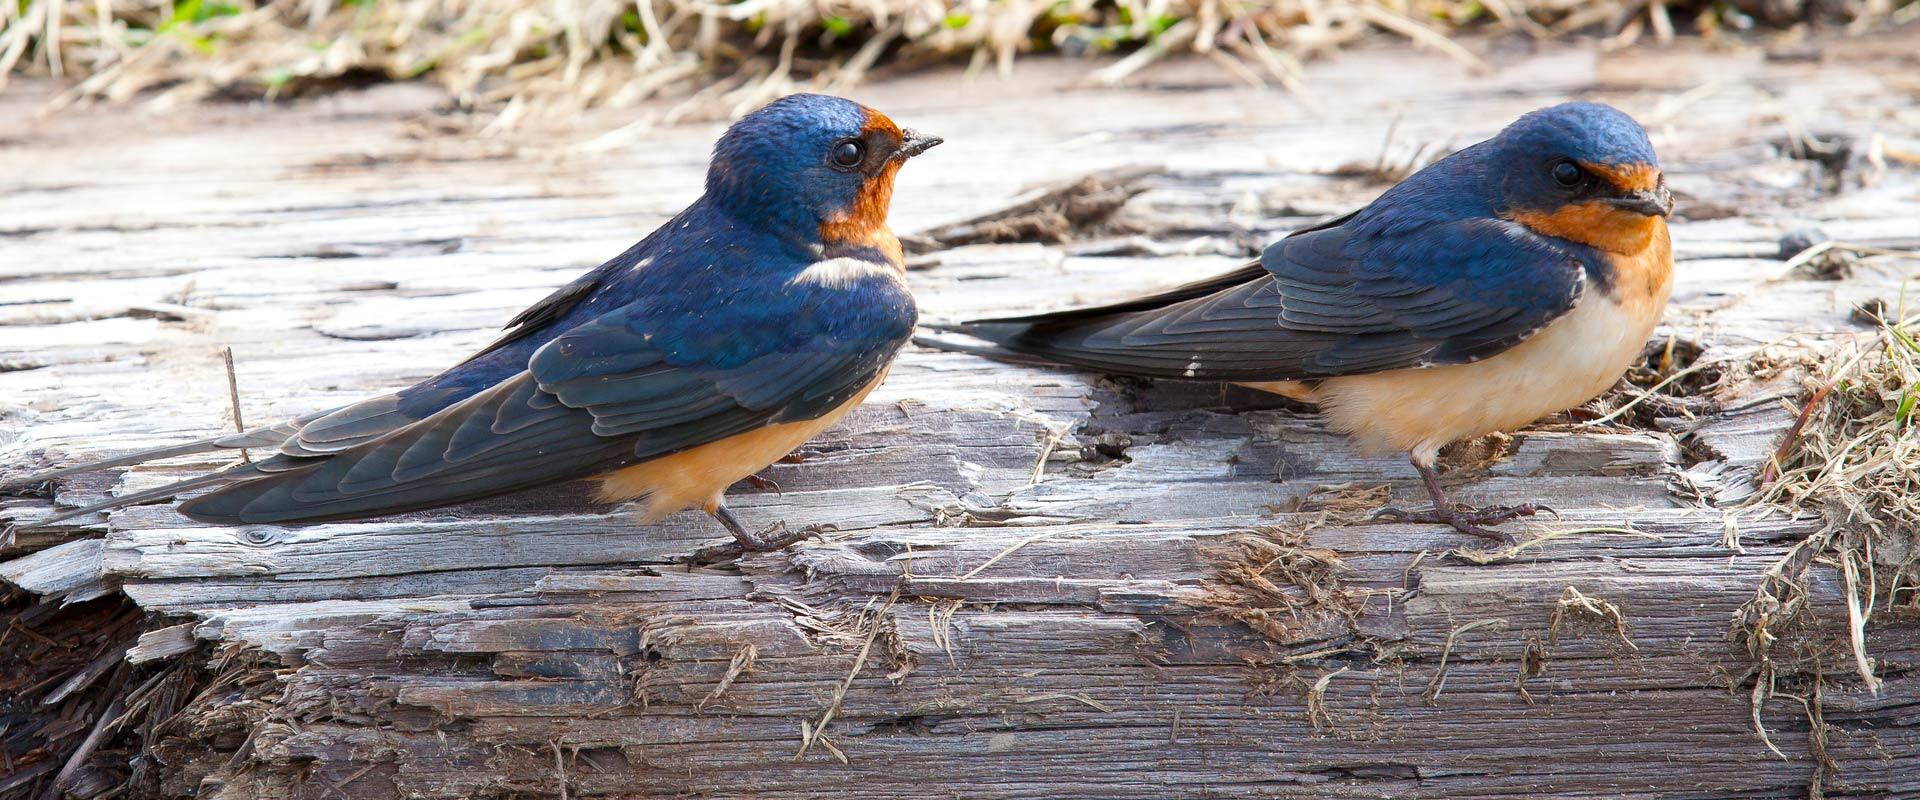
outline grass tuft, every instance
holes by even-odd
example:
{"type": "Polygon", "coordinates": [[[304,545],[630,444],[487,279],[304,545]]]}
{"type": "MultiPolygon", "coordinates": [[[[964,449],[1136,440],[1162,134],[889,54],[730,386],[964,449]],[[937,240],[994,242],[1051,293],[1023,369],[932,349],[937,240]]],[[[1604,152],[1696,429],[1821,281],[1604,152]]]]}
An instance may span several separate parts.
{"type": "Polygon", "coordinates": [[[506,123],[598,106],[624,107],[661,94],[692,95],[696,102],[662,114],[664,123],[696,113],[739,114],[803,83],[828,92],[851,85],[875,68],[958,60],[1008,73],[1017,54],[1046,51],[1072,55],[1129,54],[1092,74],[1094,81],[1117,84],[1165,54],[1198,53],[1247,83],[1299,87],[1303,62],[1372,36],[1396,37],[1479,66],[1479,56],[1454,40],[1455,33],[1474,28],[1503,29],[1538,38],[1594,32],[1622,45],[1649,31],[1663,41],[1678,32],[1717,37],[1766,25],[1784,28],[1810,21],[1845,25],[1855,31],[1917,15],[1920,0],[1843,0],[1814,4],[1552,0],[1062,0],[1050,3],[967,0],[738,0],[268,0],[10,0],[0,3],[0,88],[11,74],[36,74],[78,80],[54,105],[152,95],[161,106],[211,96],[285,98],[376,79],[427,79],[444,86],[466,107],[495,110],[506,123]]]}
{"type": "Polygon", "coordinates": [[[1849,638],[1856,670],[1868,688],[1880,683],[1866,649],[1865,628],[1877,610],[1920,610],[1920,510],[1920,435],[1913,412],[1920,389],[1920,317],[1895,314],[1876,318],[1876,331],[1847,345],[1827,359],[1811,380],[1811,393],[1774,460],[1762,474],[1762,488],[1747,505],[1750,510],[1792,512],[1815,508],[1826,523],[1818,533],[1795,546],[1772,571],[1755,599],[1736,617],[1734,637],[1745,642],[1757,661],[1763,661],[1777,636],[1769,627],[1790,620],[1804,610],[1807,597],[1802,573],[1816,560],[1836,566],[1842,575],[1849,615],[1849,638]]]}

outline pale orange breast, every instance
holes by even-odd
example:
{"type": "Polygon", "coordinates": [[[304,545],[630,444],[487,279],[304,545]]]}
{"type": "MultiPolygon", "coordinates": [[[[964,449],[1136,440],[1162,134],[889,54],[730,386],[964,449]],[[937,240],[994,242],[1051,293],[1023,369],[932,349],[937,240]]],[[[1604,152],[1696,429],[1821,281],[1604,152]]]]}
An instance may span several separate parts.
{"type": "Polygon", "coordinates": [[[598,496],[604,503],[643,499],[642,524],[653,522],[694,505],[700,505],[711,510],[720,504],[727,487],[767,467],[835,423],[860,404],[886,377],[884,372],[844,404],[824,416],[810,420],[777,424],[601,475],[598,496]]]}
{"type": "MultiPolygon", "coordinates": [[[[1448,443],[1523,426],[1541,417],[1583,404],[1613,386],[1640,352],[1663,315],[1672,284],[1671,249],[1665,224],[1659,225],[1651,245],[1637,256],[1612,256],[1616,276],[1611,297],[1590,282],[1576,308],[1514,348],[1475,363],[1331,378],[1310,389],[1311,401],[1320,404],[1331,427],[1354,436],[1366,449],[1407,451],[1422,463],[1431,463],[1440,448],[1448,443]]],[[[1301,383],[1246,384],[1299,399],[1301,383]]]]}

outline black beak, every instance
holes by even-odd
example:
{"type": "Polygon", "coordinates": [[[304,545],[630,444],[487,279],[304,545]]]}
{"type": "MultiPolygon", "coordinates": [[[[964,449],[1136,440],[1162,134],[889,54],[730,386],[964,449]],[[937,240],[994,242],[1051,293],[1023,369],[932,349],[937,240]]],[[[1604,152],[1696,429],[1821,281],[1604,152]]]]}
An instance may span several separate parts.
{"type": "Polygon", "coordinates": [[[1674,205],[1672,194],[1663,183],[1650,190],[1642,190],[1609,199],[1609,203],[1617,208],[1646,216],[1668,217],[1671,213],[1674,205]]]}
{"type": "Polygon", "coordinates": [[[920,154],[944,141],[941,137],[922,134],[910,129],[905,129],[900,147],[894,154],[894,159],[903,161],[920,154]]]}

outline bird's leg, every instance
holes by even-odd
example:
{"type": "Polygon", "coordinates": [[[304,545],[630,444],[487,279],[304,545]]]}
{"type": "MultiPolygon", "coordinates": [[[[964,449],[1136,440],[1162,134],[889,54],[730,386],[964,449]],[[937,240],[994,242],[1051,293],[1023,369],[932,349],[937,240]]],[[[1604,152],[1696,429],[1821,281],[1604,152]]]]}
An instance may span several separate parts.
{"type": "Polygon", "coordinates": [[[1496,506],[1481,508],[1453,504],[1449,500],[1432,465],[1423,463],[1416,458],[1413,462],[1433,503],[1433,508],[1427,511],[1410,513],[1394,508],[1381,509],[1374,517],[1421,524],[1446,524],[1463,533],[1506,543],[1508,536],[1484,527],[1499,525],[1519,517],[1532,516],[1543,511],[1553,513],[1551,508],[1531,503],[1509,506],[1496,506]]]}
{"type": "MultiPolygon", "coordinates": [[[[743,479],[747,483],[757,489],[764,491],[769,489],[783,495],[781,485],[776,481],[758,474],[752,474],[743,479]]],[[[779,464],[796,464],[803,463],[807,460],[805,456],[796,452],[782,457],[775,462],[779,464]]]]}
{"type": "Polygon", "coordinates": [[[777,522],[757,532],[749,532],[725,505],[721,504],[714,507],[709,513],[733,535],[741,549],[751,552],[769,552],[779,550],[807,538],[818,538],[825,532],[837,529],[831,525],[810,525],[795,531],[788,530],[783,522],[777,522]]]}

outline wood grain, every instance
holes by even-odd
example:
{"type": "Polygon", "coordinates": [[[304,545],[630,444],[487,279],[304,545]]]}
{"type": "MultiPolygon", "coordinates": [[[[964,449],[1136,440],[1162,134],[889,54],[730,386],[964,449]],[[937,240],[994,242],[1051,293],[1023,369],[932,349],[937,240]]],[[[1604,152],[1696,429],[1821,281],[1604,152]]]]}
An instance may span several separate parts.
{"type": "MultiPolygon", "coordinates": [[[[1885,686],[1874,696],[1852,674],[1839,578],[1823,565],[1811,570],[1813,611],[1776,644],[1775,696],[1757,711],[1779,756],[1757,734],[1749,701],[1757,667],[1729,625],[1772,565],[1820,523],[1733,513],[1780,430],[1796,373],[1730,380],[1705,401],[1737,411],[1635,415],[1637,427],[1546,420],[1450,471],[1461,500],[1553,505],[1521,535],[1575,530],[1482,565],[1449,552],[1479,545],[1441,527],[1382,524],[1298,504],[1385,487],[1396,504],[1422,501],[1415,476],[1399,455],[1358,453],[1288,402],[1215,385],[1142,384],[914,348],[860,410],[766,474],[780,490],[736,487],[732,503],[749,522],[834,523],[840,532],[786,551],[691,567],[685,557],[727,537],[698,513],[643,528],[571,486],[379,522],[237,529],[196,524],[159,505],[135,507],[0,544],[0,579],[39,593],[121,591],[163,616],[133,657],[210,659],[275,676],[244,697],[204,698],[159,744],[168,791],[226,798],[700,797],[1239,798],[1800,798],[1817,778],[1830,796],[1920,797],[1920,628],[1912,615],[1878,615],[1867,636],[1885,686]],[[1818,680],[1830,769],[1816,770],[1804,697],[1818,680]],[[822,737],[800,757],[803,735],[833,707],[822,737]],[[1615,617],[1569,601],[1570,591],[1618,609],[1615,617]]],[[[0,473],[11,474],[231,428],[219,347],[233,346],[246,419],[281,419],[415,381],[484,344],[513,311],[631,242],[694,196],[715,124],[663,129],[611,153],[576,146],[623,122],[614,111],[513,140],[444,133],[431,90],[394,85],[288,106],[219,106],[153,119],[134,109],[82,110],[31,124],[0,116],[0,473]]],[[[1206,63],[1166,64],[1133,89],[1077,89],[1084,65],[1031,61],[1014,84],[937,72],[874,84],[855,95],[949,141],[902,172],[894,225],[909,232],[993,212],[1029,185],[1132,164],[1162,165],[1116,219],[1141,227],[1090,241],[966,245],[925,256],[910,275],[928,320],[1094,302],[1227,269],[1272,236],[1366,200],[1386,185],[1337,168],[1393,156],[1477,140],[1522,111],[1573,96],[1613,102],[1648,122],[1682,202],[1675,301],[1657,337],[1699,344],[1702,359],[1745,364],[1759,345],[1849,335],[1852,303],[1896,295],[1915,262],[1879,258],[1842,283],[1781,274],[1776,239],[1807,224],[1850,242],[1914,236],[1920,181],[1905,167],[1825,192],[1817,163],[1789,159],[1767,144],[1795,124],[1912,142],[1920,130],[1878,61],[1781,62],[1680,48],[1606,56],[1544,44],[1473,77],[1438,56],[1363,50],[1309,70],[1318,110],[1289,94],[1229,85],[1206,63]]],[[[18,520],[217,465],[191,459],[56,484],[52,497],[5,498],[0,515],[18,520]]],[[[0,108],[29,107],[48,87],[25,84],[0,93],[0,108]]]]}

